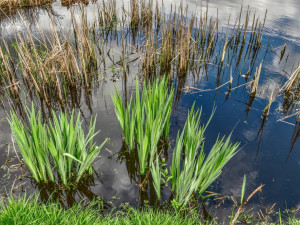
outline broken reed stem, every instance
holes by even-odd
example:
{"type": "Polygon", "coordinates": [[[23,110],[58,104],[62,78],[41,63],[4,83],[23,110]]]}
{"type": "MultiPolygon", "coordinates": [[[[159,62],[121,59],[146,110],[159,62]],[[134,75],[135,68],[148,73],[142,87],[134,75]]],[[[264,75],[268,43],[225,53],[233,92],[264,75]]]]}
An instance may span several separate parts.
{"type": "Polygon", "coordinates": [[[284,90],[286,92],[291,92],[291,91],[295,85],[299,80],[300,76],[300,64],[298,67],[292,74],[288,80],[284,85],[281,90],[284,90]]]}
{"type": "Polygon", "coordinates": [[[262,61],[259,66],[259,67],[256,68],[256,72],[255,73],[254,78],[251,84],[250,93],[251,96],[255,96],[257,91],[259,80],[261,72],[263,61],[262,61]]]}
{"type": "Polygon", "coordinates": [[[286,46],[286,42],[283,46],[283,47],[280,53],[280,61],[278,62],[281,62],[285,54],[287,45],[286,46]]]}
{"type": "Polygon", "coordinates": [[[244,203],[240,206],[235,214],[234,219],[232,221],[230,225],[235,225],[237,222],[239,215],[242,213],[245,206],[246,205],[247,205],[250,200],[257,192],[261,191],[264,186],[264,184],[262,184],[252,192],[248,197],[244,203]]]}
{"type": "Polygon", "coordinates": [[[264,108],[263,113],[263,117],[265,117],[265,118],[269,115],[270,109],[271,106],[274,100],[275,100],[276,94],[274,94],[274,90],[272,90],[272,92],[269,98],[269,100],[267,106],[264,108]]]}

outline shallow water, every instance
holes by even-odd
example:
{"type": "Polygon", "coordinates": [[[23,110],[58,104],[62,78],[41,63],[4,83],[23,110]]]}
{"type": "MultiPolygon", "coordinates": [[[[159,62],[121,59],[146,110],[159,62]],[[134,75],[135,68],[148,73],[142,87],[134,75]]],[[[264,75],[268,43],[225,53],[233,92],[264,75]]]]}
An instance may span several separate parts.
{"type": "MultiPolygon", "coordinates": [[[[250,194],[253,190],[261,184],[265,184],[262,193],[253,198],[249,206],[256,208],[260,206],[267,207],[276,203],[279,208],[297,208],[300,204],[300,191],[298,187],[300,183],[300,142],[294,134],[300,131],[295,128],[296,117],[291,117],[286,120],[290,124],[277,121],[285,116],[282,109],[283,96],[277,96],[271,107],[270,114],[265,121],[261,117],[269,97],[274,87],[278,87],[284,77],[288,76],[284,71],[291,72],[293,65],[298,64],[300,57],[300,20],[298,16],[300,9],[300,2],[296,0],[281,1],[277,0],[253,1],[243,0],[243,11],[247,10],[248,4],[250,10],[256,13],[263,20],[265,11],[268,10],[262,49],[259,53],[255,67],[264,59],[258,93],[254,101],[250,103],[248,88],[242,87],[231,91],[230,96],[225,95],[229,88],[225,86],[215,91],[218,70],[213,67],[209,69],[208,81],[203,78],[195,81],[191,76],[187,78],[184,85],[205,89],[212,89],[204,92],[194,91],[180,93],[179,101],[175,103],[171,119],[171,145],[173,144],[178,130],[183,127],[188,112],[195,100],[197,107],[203,107],[203,121],[207,121],[214,105],[218,108],[206,133],[206,148],[210,147],[219,134],[224,135],[233,131],[232,142],[239,141],[243,147],[230,163],[225,168],[221,176],[211,189],[223,195],[239,197],[244,174],[247,175],[246,195],[250,194]],[[286,55],[279,64],[279,57],[282,46],[287,43],[286,55]]],[[[115,115],[110,96],[115,84],[121,92],[125,88],[121,80],[114,82],[109,78],[92,91],[90,106],[82,96],[80,108],[88,124],[91,113],[97,116],[96,128],[101,130],[98,143],[106,137],[111,139],[110,144],[106,145],[107,150],[103,150],[100,158],[94,165],[100,179],[95,179],[95,185],[90,189],[94,194],[103,197],[105,201],[110,201],[113,196],[117,197],[116,204],[127,201],[136,206],[140,198],[139,187],[129,178],[126,163],[119,161],[117,153],[122,149],[122,135],[120,127],[115,115]]],[[[241,0],[212,0],[207,3],[194,0],[188,0],[189,10],[204,11],[207,5],[211,16],[216,17],[217,13],[222,27],[227,27],[229,15],[231,16],[230,25],[234,24],[235,19],[241,7],[241,0]]],[[[63,29],[69,29],[71,21],[70,10],[55,2],[52,6],[52,14],[63,29]]],[[[24,28],[18,14],[11,18],[15,23],[15,25],[10,24],[9,19],[3,19],[1,23],[1,36],[7,40],[13,36],[16,28],[22,32],[24,28]]],[[[6,115],[2,109],[0,116],[3,120],[0,124],[1,151],[5,152],[7,148],[6,143],[11,143],[11,137],[9,127],[5,120],[6,115]]],[[[42,9],[36,9],[36,19],[45,33],[49,32],[49,11],[42,9]]],[[[13,173],[8,180],[6,176],[0,181],[2,186],[8,188],[1,193],[10,189],[13,181],[19,173],[13,173]]],[[[21,189],[24,180],[16,182],[15,191],[19,192],[26,187],[28,192],[38,191],[30,186],[29,180],[25,179],[26,185],[21,189]]],[[[218,208],[217,213],[221,216],[229,213],[231,204],[226,201],[224,207],[218,208]]],[[[133,76],[138,72],[132,68],[131,74],[133,74],[126,87],[130,91],[134,86],[133,76]]],[[[95,6],[90,4],[87,9],[89,19],[93,18],[95,11],[95,6]]],[[[231,69],[227,68],[220,84],[227,82],[231,69]]],[[[238,77],[233,76],[233,87],[240,85],[238,77]]],[[[172,1],[165,1],[165,10],[169,11],[172,1]]],[[[4,163],[6,158],[3,152],[0,163],[4,163]]],[[[0,174],[4,176],[8,171],[1,170],[0,174]]],[[[24,20],[28,21],[26,15],[22,14],[24,20]]],[[[246,74],[248,68],[241,68],[246,74]]],[[[128,7],[128,1],[123,4],[128,7]]],[[[118,0],[118,6],[122,5],[118,0]]],[[[34,25],[31,30],[35,31],[34,25]]]]}

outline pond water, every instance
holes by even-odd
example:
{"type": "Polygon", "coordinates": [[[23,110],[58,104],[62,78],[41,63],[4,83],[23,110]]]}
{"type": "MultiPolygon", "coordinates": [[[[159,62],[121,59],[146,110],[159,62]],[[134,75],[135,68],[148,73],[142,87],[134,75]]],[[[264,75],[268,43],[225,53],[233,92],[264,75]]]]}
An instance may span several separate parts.
{"type": "MultiPolygon", "coordinates": [[[[262,119],[263,111],[268,103],[272,91],[280,86],[282,81],[298,65],[300,57],[300,2],[296,0],[288,0],[284,1],[276,0],[210,0],[209,2],[193,0],[184,1],[189,7],[189,13],[204,11],[208,7],[209,15],[216,18],[217,13],[220,23],[220,27],[228,27],[228,17],[232,17],[229,23],[232,27],[243,3],[243,11],[250,10],[263,20],[267,9],[267,15],[261,49],[253,66],[257,68],[263,59],[263,64],[257,94],[254,99],[250,99],[248,87],[244,86],[234,89],[228,94],[228,85],[222,86],[216,90],[218,74],[218,69],[210,67],[207,78],[194,79],[191,75],[181,82],[174,81],[177,85],[196,88],[209,91],[189,90],[182,90],[174,107],[171,118],[171,146],[173,146],[178,131],[183,127],[188,111],[195,101],[196,107],[203,107],[203,121],[207,121],[214,106],[216,106],[216,112],[206,134],[206,148],[211,147],[218,135],[225,135],[233,131],[232,138],[233,142],[239,141],[243,147],[224,169],[221,176],[210,189],[225,196],[239,197],[244,173],[247,177],[246,195],[250,194],[253,190],[261,184],[265,184],[262,193],[254,197],[248,207],[254,208],[269,207],[276,202],[276,207],[287,208],[296,208],[300,206],[300,175],[300,141],[296,139],[300,136],[300,127],[296,122],[296,117],[292,116],[282,121],[284,117],[294,113],[296,109],[284,109],[284,96],[278,94],[271,106],[269,115],[266,119],[262,119]],[[280,63],[280,52],[285,43],[287,47],[284,58],[280,63]]],[[[90,96],[80,95],[79,105],[87,124],[91,115],[97,115],[96,129],[100,129],[99,144],[106,136],[112,140],[101,153],[101,158],[93,165],[99,176],[89,190],[98,196],[103,197],[105,201],[110,201],[113,197],[117,197],[116,204],[123,202],[129,202],[134,205],[138,205],[141,197],[137,184],[130,178],[127,164],[119,158],[118,154],[122,147],[122,133],[116,117],[110,96],[115,86],[121,92],[134,90],[134,78],[138,71],[133,64],[126,88],[121,79],[112,80],[109,76],[93,89],[90,96]]],[[[70,9],[61,6],[59,2],[54,2],[50,9],[34,9],[35,17],[33,21],[29,21],[33,12],[21,13],[22,22],[19,15],[1,19],[1,38],[9,41],[17,30],[24,31],[23,21],[31,23],[36,20],[45,33],[50,32],[49,17],[53,16],[58,24],[67,31],[70,27],[71,21],[70,9]]],[[[20,175],[11,168],[9,172],[1,168],[2,179],[1,184],[3,194],[11,189],[13,183],[15,192],[20,192],[26,190],[28,194],[39,191],[32,187],[28,179],[13,181],[20,175]]],[[[6,108],[1,111],[0,138],[2,155],[0,160],[1,166],[6,160],[7,143],[11,143],[11,133],[6,119],[7,103],[6,108]]],[[[224,70],[220,84],[227,83],[232,72],[233,78],[233,88],[243,83],[237,75],[238,71],[233,67],[229,67],[224,70]]],[[[225,204],[216,211],[219,217],[229,214],[232,203],[225,201],[225,204]]],[[[86,8],[89,21],[95,16],[95,5],[89,4],[86,8]]],[[[174,1],[164,0],[166,13],[174,5],[174,1]]],[[[114,42],[115,50],[112,54],[119,58],[119,47],[114,42]]],[[[242,74],[247,72],[249,66],[239,67],[242,74]]],[[[33,24],[31,28],[35,33],[37,28],[33,24]]],[[[31,99],[27,99],[25,104],[30,104],[31,99]]],[[[117,4],[120,8],[122,4],[117,0],[117,4]]],[[[126,8],[129,2],[124,2],[126,8]]]]}

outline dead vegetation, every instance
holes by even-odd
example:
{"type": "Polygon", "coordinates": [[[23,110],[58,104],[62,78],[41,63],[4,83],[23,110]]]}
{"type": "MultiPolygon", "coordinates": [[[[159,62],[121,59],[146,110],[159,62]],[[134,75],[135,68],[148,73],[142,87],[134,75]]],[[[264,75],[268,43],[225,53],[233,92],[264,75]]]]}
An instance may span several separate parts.
{"type": "MultiPolygon", "coordinates": [[[[8,11],[8,12],[22,8],[34,7],[48,5],[56,0],[1,0],[0,3],[0,10],[8,11]]],[[[96,2],[96,0],[61,0],[61,2],[62,6],[66,6],[69,7],[74,4],[79,4],[79,3],[87,5],[90,2],[96,2]]]]}
{"type": "MultiPolygon", "coordinates": [[[[52,21],[51,26],[51,32],[46,34],[39,28],[39,40],[32,35],[28,26],[26,31],[21,33],[17,32],[10,44],[4,41],[0,48],[0,80],[3,93],[9,96],[11,103],[21,98],[20,86],[25,86],[29,91],[31,97],[36,96],[47,108],[56,107],[67,108],[71,105],[79,105],[82,91],[89,97],[91,91],[108,73],[112,72],[113,78],[122,77],[125,83],[132,68],[137,68],[142,79],[151,79],[156,76],[167,75],[170,79],[179,78],[177,95],[177,99],[185,85],[185,78],[190,74],[198,78],[204,74],[208,80],[208,69],[218,69],[217,89],[225,84],[219,84],[225,72],[232,67],[241,68],[236,71],[241,71],[243,67],[248,67],[247,78],[251,76],[261,44],[264,25],[255,14],[251,15],[248,10],[245,16],[245,20],[242,19],[242,8],[234,26],[220,31],[218,18],[210,18],[207,11],[202,13],[200,17],[195,14],[188,16],[188,8],[181,4],[165,13],[160,3],[149,0],[138,1],[132,0],[128,9],[122,8],[118,10],[116,0],[104,0],[95,6],[96,16],[92,21],[88,21],[84,7],[77,8],[76,17],[73,9],[71,9],[72,24],[68,34],[52,21]]],[[[230,76],[230,90],[235,77],[230,76]]],[[[254,78],[253,85],[259,78],[258,73],[254,78]]]]}
{"type": "Polygon", "coordinates": [[[55,0],[1,0],[0,3],[0,9],[4,10],[8,10],[8,11],[17,9],[27,7],[33,7],[45,5],[50,3],[54,1],[55,0]]]}

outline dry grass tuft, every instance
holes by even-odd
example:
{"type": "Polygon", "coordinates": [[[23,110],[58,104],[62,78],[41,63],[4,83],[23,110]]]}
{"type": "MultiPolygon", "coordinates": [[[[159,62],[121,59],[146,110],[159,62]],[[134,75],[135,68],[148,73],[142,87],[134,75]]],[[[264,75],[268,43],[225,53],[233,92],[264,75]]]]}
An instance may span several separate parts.
{"type": "Polygon", "coordinates": [[[55,0],[1,0],[0,3],[0,9],[5,10],[12,10],[20,8],[27,7],[41,6],[47,4],[48,4],[54,1],[55,0]]]}
{"type": "Polygon", "coordinates": [[[292,74],[286,83],[284,84],[283,89],[287,92],[291,92],[291,90],[299,85],[300,75],[300,64],[298,67],[292,74]]]}
{"type": "MultiPolygon", "coordinates": [[[[55,1],[56,0],[1,0],[0,3],[0,9],[8,11],[14,10],[26,7],[34,7],[46,5],[51,3],[55,1]]],[[[66,6],[68,7],[74,4],[81,3],[86,5],[89,4],[90,0],[61,0],[61,2],[62,6],[66,6]]],[[[91,0],[92,2],[96,2],[96,0],[91,0]]]]}

